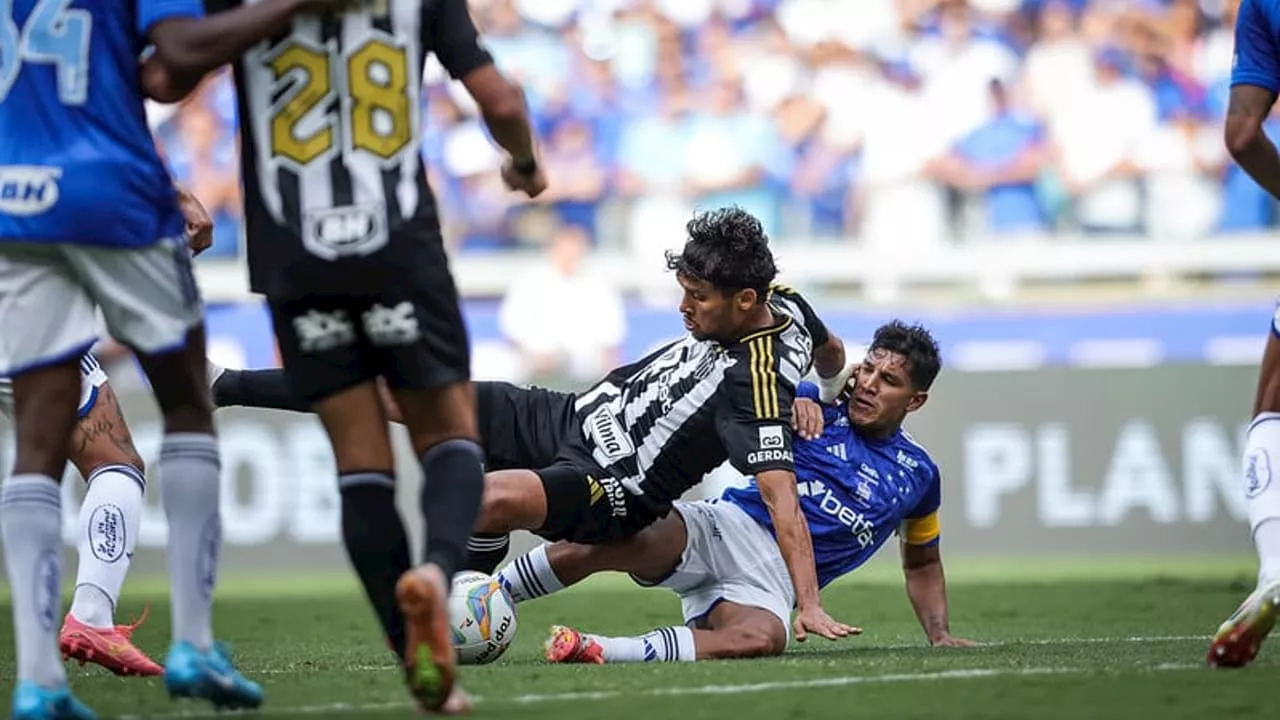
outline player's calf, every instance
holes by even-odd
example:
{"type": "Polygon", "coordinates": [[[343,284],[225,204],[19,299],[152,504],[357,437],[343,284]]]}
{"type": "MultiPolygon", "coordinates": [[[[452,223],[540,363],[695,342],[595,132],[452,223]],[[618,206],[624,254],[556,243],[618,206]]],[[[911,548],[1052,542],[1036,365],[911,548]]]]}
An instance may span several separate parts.
{"type": "Polygon", "coordinates": [[[70,613],[77,621],[91,628],[104,629],[113,628],[115,607],[136,546],[146,483],[144,463],[136,448],[114,391],[104,379],[96,388],[96,392],[81,417],[69,445],[69,458],[85,480],[87,488],[79,516],[78,567],[75,593],[70,613]]]}
{"type": "Polygon", "coordinates": [[[396,603],[395,584],[411,566],[407,534],[396,504],[396,483],[393,454],[384,414],[374,381],[366,381],[324,397],[315,406],[334,449],[342,511],[341,523],[344,549],[393,648],[402,659],[405,651],[404,619],[396,603]]]}
{"type": "Polygon", "coordinates": [[[468,541],[475,527],[485,486],[484,471],[484,453],[479,443],[476,423],[474,390],[470,382],[456,382],[438,388],[416,389],[392,388],[391,392],[398,406],[423,470],[423,483],[420,501],[427,528],[425,559],[442,569],[447,584],[466,561],[468,541]]]}
{"type": "Polygon", "coordinates": [[[212,419],[212,407],[205,374],[205,333],[202,323],[189,328],[176,350],[152,340],[159,347],[134,347],[163,416],[164,430],[156,472],[164,488],[162,499],[169,530],[168,567],[171,579],[172,635],[175,644],[185,643],[202,653],[210,652],[213,645],[212,614],[213,589],[216,578],[216,557],[221,543],[220,494],[220,453],[212,419]]]}
{"type": "Polygon", "coordinates": [[[575,584],[596,573],[608,571],[625,572],[647,584],[655,584],[672,571],[679,563],[687,538],[687,530],[680,513],[673,512],[628,539],[596,544],[562,542],[540,545],[512,561],[499,572],[498,577],[517,603],[548,595],[575,584]]]}
{"type": "Polygon", "coordinates": [[[66,460],[67,444],[75,424],[80,390],[79,358],[77,354],[68,361],[23,373],[13,378],[17,455],[13,474],[4,482],[0,497],[0,530],[6,567],[13,590],[13,613],[17,652],[17,681],[49,689],[64,688],[66,680],[51,621],[58,611],[56,591],[51,597],[42,588],[59,586],[61,575],[61,496],[58,485],[66,460]]]}

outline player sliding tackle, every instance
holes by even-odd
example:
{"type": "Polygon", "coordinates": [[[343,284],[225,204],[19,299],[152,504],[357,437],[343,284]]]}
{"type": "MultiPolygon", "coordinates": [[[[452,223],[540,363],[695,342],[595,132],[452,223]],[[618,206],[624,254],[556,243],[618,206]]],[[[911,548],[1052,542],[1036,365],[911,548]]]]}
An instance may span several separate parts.
{"type": "MultiPolygon", "coordinates": [[[[1253,410],[1253,420],[1247,433],[1243,471],[1251,533],[1260,562],[1257,586],[1231,617],[1222,623],[1209,648],[1207,659],[1209,666],[1240,667],[1252,661],[1275,623],[1280,602],[1280,483],[1273,482],[1274,462],[1280,458],[1280,309],[1276,311],[1265,347],[1253,410]]],[[[1251,177],[1274,197],[1280,199],[1280,154],[1262,129],[1280,92],[1280,7],[1268,0],[1244,0],[1239,7],[1235,32],[1235,57],[1225,129],[1225,142],[1232,156],[1251,177]]]]}
{"type": "MultiPolygon", "coordinates": [[[[905,416],[923,406],[940,367],[936,344],[926,330],[893,322],[878,329],[866,357],[856,370],[853,390],[838,403],[818,404],[818,387],[802,382],[794,410],[801,436],[794,449],[801,508],[812,538],[820,587],[866,563],[895,530],[899,530],[907,594],[929,642],[935,646],[968,646],[974,643],[950,636],[944,575],[939,546],[940,479],[938,469],[926,451],[901,428],[905,416]]],[[[693,651],[678,657],[664,651],[685,628],[668,626],[637,637],[603,637],[556,625],[545,647],[550,662],[640,662],[770,656],[784,652],[795,597],[760,486],[754,477],[746,487],[729,489],[719,499],[675,503],[673,512],[626,541],[596,545],[561,543],[540,546],[506,566],[499,574],[518,602],[543,595],[605,570],[628,572],[640,585],[665,587],[680,595],[685,623],[692,627],[693,651]]]]}
{"type": "MultiPolygon", "coordinates": [[[[506,532],[527,528],[548,539],[593,544],[626,540],[667,515],[674,501],[727,459],[743,473],[754,475],[776,534],[784,574],[796,592],[798,637],[809,631],[834,639],[854,631],[831,618],[821,607],[811,540],[800,506],[792,456],[791,410],[796,385],[812,366],[818,371],[827,399],[834,398],[848,379],[842,342],[830,333],[800,295],[771,285],[777,271],[759,221],[736,207],[698,215],[686,226],[689,238],[681,253],[667,257],[685,294],[680,307],[688,334],[633,364],[618,368],[581,395],[518,388],[502,383],[477,384],[477,411],[480,434],[491,472],[486,476],[483,506],[476,530],[488,534],[471,545],[470,568],[491,572],[506,554],[506,532]]],[[[229,371],[214,380],[215,403],[300,409],[282,373],[229,371]]],[[[679,628],[667,648],[672,657],[693,657],[693,639],[687,628],[679,628]]]]}
{"type": "MultiPolygon", "coordinates": [[[[900,428],[906,415],[922,407],[940,367],[936,345],[925,329],[890,323],[878,330],[866,357],[853,374],[855,389],[838,402],[819,404],[814,400],[826,393],[809,383],[801,383],[792,418],[798,436],[795,453],[799,507],[813,541],[817,584],[822,586],[862,565],[900,526],[908,596],[932,645],[967,646],[973,643],[950,636],[937,516],[940,500],[939,472],[927,453],[900,428]]],[[[518,602],[546,595],[602,570],[625,570],[644,583],[671,588],[681,595],[686,617],[695,627],[667,627],[637,638],[603,638],[557,628],[547,649],[553,660],[572,662],[670,661],[779,654],[784,650],[796,598],[762,485],[755,478],[746,488],[728,491],[720,500],[694,503],[676,502],[672,512],[628,539],[606,544],[556,543],[539,547],[509,564],[499,573],[518,602]]],[[[481,437],[490,461],[501,467],[552,462],[558,452],[553,430],[572,417],[572,396],[539,389],[520,389],[505,383],[476,383],[481,437]]],[[[279,370],[226,371],[215,368],[215,403],[303,410],[289,395],[286,376],[279,370]]],[[[834,384],[827,382],[829,397],[837,395],[834,384]]],[[[395,403],[388,398],[390,415],[396,417],[395,403]]],[[[798,625],[796,638],[802,638],[806,628],[798,625]]]]}

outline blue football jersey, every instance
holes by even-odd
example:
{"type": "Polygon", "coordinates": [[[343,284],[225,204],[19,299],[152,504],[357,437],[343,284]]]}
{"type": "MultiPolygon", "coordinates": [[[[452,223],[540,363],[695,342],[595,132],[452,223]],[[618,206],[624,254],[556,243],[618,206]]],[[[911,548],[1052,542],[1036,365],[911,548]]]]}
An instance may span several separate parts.
{"type": "MultiPolygon", "coordinates": [[[[928,453],[903,430],[884,440],[861,439],[849,424],[844,407],[824,407],[824,433],[816,440],[795,439],[794,456],[800,502],[812,537],[820,588],[864,563],[898,530],[907,543],[926,546],[939,541],[940,474],[928,453]]],[[[722,500],[736,504],[776,536],[773,522],[753,477],[745,487],[725,490],[722,500]]],[[[800,384],[796,395],[818,400],[817,387],[808,382],[800,384]]]]}
{"type": "Polygon", "coordinates": [[[1234,38],[1235,44],[1231,80],[1232,85],[1242,84],[1256,86],[1275,92],[1280,92],[1280,0],[1243,0],[1238,10],[1234,38]]]}
{"type": "Polygon", "coordinates": [[[203,14],[201,0],[0,0],[0,136],[6,139],[0,146],[0,241],[32,241],[120,247],[144,246],[183,233],[184,225],[171,179],[158,153],[148,127],[139,76],[139,57],[151,27],[162,19],[203,14]]]}

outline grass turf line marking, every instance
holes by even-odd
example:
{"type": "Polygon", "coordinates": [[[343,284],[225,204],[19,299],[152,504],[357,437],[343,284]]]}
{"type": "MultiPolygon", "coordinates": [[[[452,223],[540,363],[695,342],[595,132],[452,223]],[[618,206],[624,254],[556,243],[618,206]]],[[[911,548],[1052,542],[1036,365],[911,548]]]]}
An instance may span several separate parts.
{"type": "MultiPolygon", "coordinates": [[[[1069,667],[1007,669],[993,668],[879,675],[842,676],[801,680],[669,688],[653,688],[637,691],[609,691],[526,694],[503,698],[473,697],[474,702],[487,705],[551,703],[617,699],[631,697],[655,697],[717,695],[835,687],[863,684],[884,684],[908,682],[1090,674],[1097,672],[1096,668],[1069,667]]],[[[341,703],[286,707],[263,706],[258,712],[266,716],[321,715],[335,713],[364,713],[414,709],[411,702],[361,704],[341,703]]],[[[136,715],[119,716],[119,720],[198,720],[206,718],[225,718],[227,714],[210,711],[182,711],[142,716],[136,715]]],[[[1162,663],[1157,665],[1132,668],[1132,672],[1163,672],[1202,669],[1201,664],[1162,663]]]]}
{"type": "MultiPolygon", "coordinates": [[[[1207,635],[1170,635],[1164,636],[1091,637],[1071,638],[1043,638],[1039,639],[995,641],[982,643],[979,647],[1005,647],[1021,645],[1042,646],[1065,646],[1081,644],[1159,643],[1168,642],[1208,641],[1212,637],[1207,635]]],[[[399,670],[400,666],[392,664],[385,665],[359,665],[343,667],[309,668],[304,667],[249,669],[243,670],[249,675],[276,675],[320,671],[365,672],[375,672],[399,670]]],[[[888,644],[865,644],[858,647],[870,650],[897,650],[926,648],[925,643],[890,643],[888,644]]]]}

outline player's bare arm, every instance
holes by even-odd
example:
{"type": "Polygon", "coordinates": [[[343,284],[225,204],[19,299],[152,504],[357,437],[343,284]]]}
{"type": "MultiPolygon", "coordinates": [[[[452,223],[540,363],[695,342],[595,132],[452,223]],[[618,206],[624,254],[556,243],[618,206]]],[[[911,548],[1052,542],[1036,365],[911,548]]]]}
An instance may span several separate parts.
{"type": "Polygon", "coordinates": [[[784,470],[768,470],[757,474],[756,480],[773,522],[780,551],[789,571],[796,594],[797,614],[793,622],[793,630],[796,640],[803,642],[810,631],[832,640],[856,634],[855,628],[835,620],[822,608],[811,536],[799,500],[795,472],[784,470]]]}
{"type": "Polygon", "coordinates": [[[1275,93],[1265,88],[1246,84],[1236,84],[1231,87],[1225,125],[1225,141],[1227,149],[1247,174],[1274,197],[1280,198],[1280,157],[1274,144],[1267,136],[1262,127],[1277,97],[1275,93]]]}
{"type": "Polygon", "coordinates": [[[161,102],[170,103],[179,101],[191,93],[207,73],[237,58],[258,42],[284,31],[296,15],[304,12],[343,7],[347,0],[266,0],[200,18],[175,17],[159,21],[148,33],[156,51],[142,63],[141,74],[143,86],[149,97],[161,102]]]}
{"type": "Polygon", "coordinates": [[[481,55],[476,52],[478,34],[471,20],[465,0],[447,0],[440,5],[437,22],[449,31],[443,35],[444,42],[436,52],[444,66],[463,83],[465,88],[478,105],[481,115],[493,138],[510,156],[502,167],[502,178],[510,189],[521,191],[530,197],[536,197],[546,189],[547,180],[539,163],[535,138],[530,124],[524,92],[520,86],[503,75],[491,61],[480,61],[481,55]]]}
{"type": "Polygon", "coordinates": [[[843,342],[838,336],[831,334],[825,343],[815,348],[813,354],[813,362],[815,371],[822,377],[829,377],[847,368],[845,350],[843,342]]]}
{"type": "Polygon", "coordinates": [[[976,646],[975,642],[950,636],[945,580],[939,545],[915,545],[904,542],[900,546],[907,594],[922,628],[932,646],[967,647],[976,646]]]}

